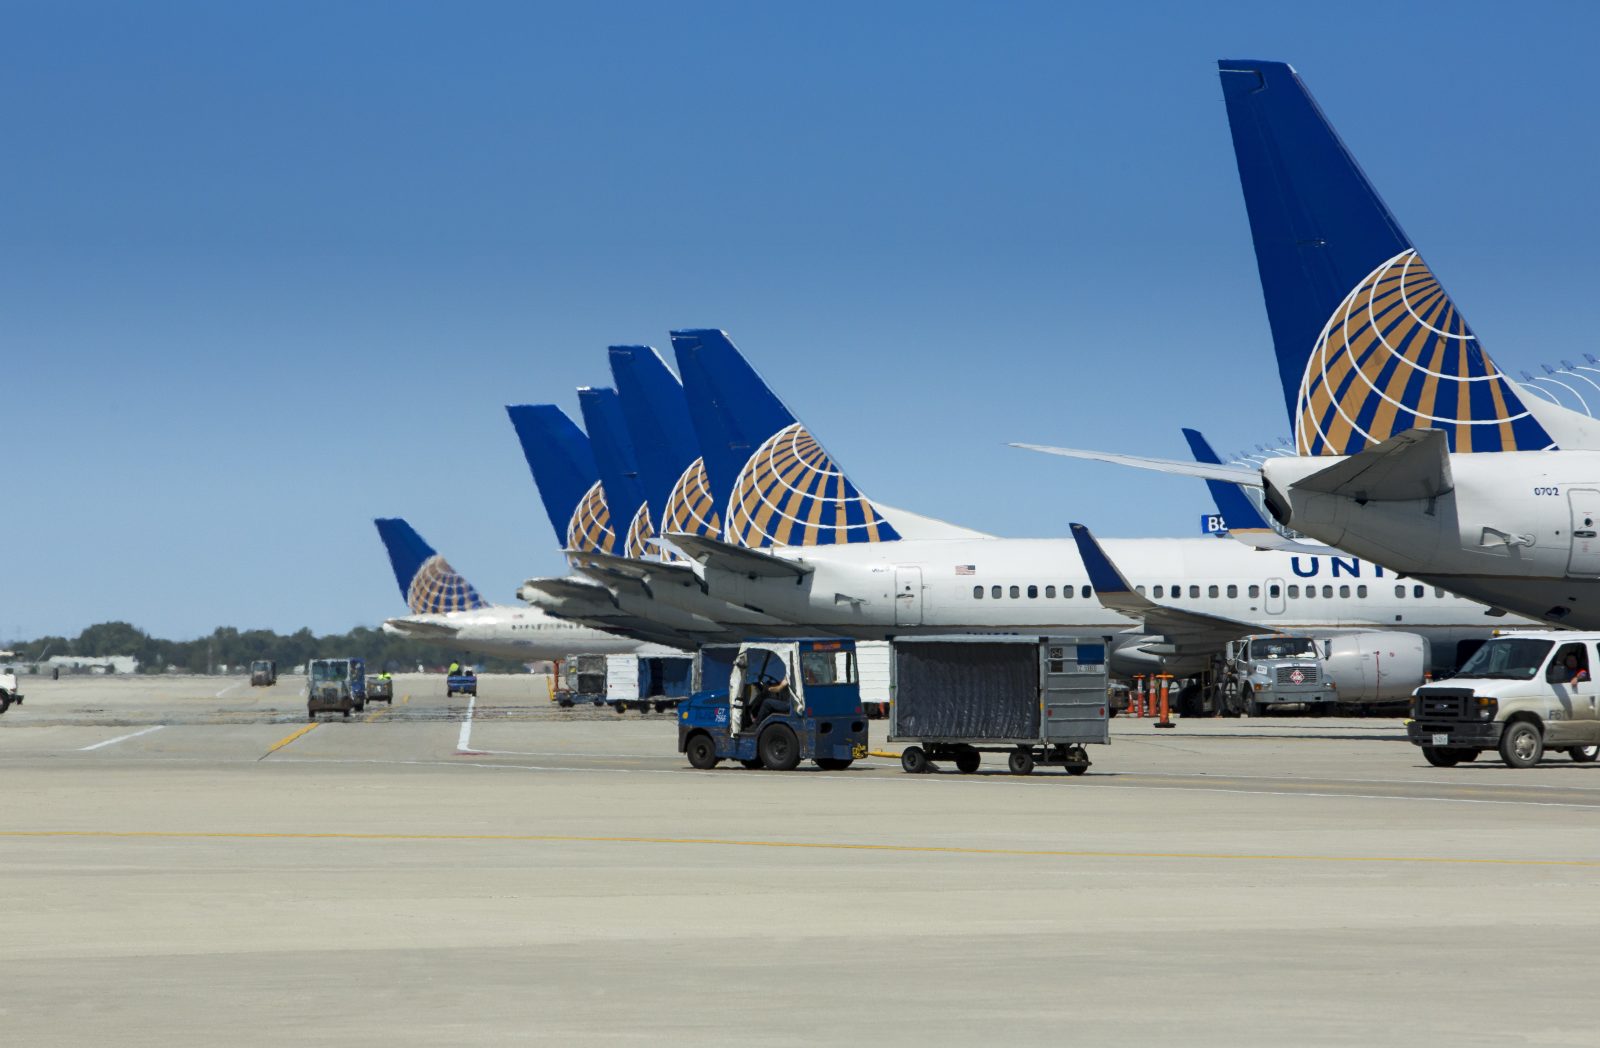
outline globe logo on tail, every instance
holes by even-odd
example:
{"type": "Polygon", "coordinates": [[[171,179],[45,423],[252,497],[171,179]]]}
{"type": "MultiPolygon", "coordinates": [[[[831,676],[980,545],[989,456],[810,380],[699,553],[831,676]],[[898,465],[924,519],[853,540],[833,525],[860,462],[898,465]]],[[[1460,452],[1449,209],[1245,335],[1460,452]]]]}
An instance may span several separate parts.
{"type": "Polygon", "coordinates": [[[748,547],[795,546],[891,541],[901,537],[868,500],[861,495],[803,426],[795,422],[769,437],[749,459],[735,484],[726,515],[728,540],[748,547]]]}
{"type": "MultiPolygon", "coordinates": [[[[663,534],[669,535],[674,533],[720,537],[722,531],[720,515],[716,512],[703,458],[696,458],[685,470],[669,493],[664,509],[663,534]]],[[[665,557],[669,560],[682,559],[669,551],[665,557]]]]}
{"type": "Polygon", "coordinates": [[[1312,351],[1296,402],[1296,445],[1301,455],[1348,455],[1413,428],[1441,429],[1456,452],[1539,450],[1554,446],[1550,437],[1525,408],[1513,387],[1488,357],[1441,285],[1415,251],[1409,248],[1378,266],[1349,293],[1327,322],[1312,351]]]}
{"type": "Polygon", "coordinates": [[[407,603],[412,612],[417,614],[440,613],[470,610],[486,606],[473,587],[440,555],[434,554],[422,563],[407,588],[407,603]]]}
{"type": "Polygon", "coordinates": [[[566,549],[583,552],[611,553],[615,550],[617,536],[611,527],[609,509],[601,484],[597,480],[579,502],[570,521],[566,538],[566,549]]]}

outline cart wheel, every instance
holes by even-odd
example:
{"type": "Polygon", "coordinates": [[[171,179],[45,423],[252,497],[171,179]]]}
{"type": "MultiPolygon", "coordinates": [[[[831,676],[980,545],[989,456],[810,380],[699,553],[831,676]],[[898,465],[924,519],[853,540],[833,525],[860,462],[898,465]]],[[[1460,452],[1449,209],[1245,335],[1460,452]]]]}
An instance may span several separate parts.
{"type": "Polygon", "coordinates": [[[930,769],[930,762],[925,751],[919,746],[914,745],[906,747],[901,756],[901,760],[903,771],[914,774],[927,773],[930,769]]]}
{"type": "Polygon", "coordinates": [[[962,774],[972,774],[978,771],[981,763],[981,753],[976,750],[961,750],[955,757],[955,765],[962,774]]]}
{"type": "Polygon", "coordinates": [[[714,768],[719,761],[717,757],[713,740],[704,733],[695,735],[689,739],[685,748],[686,756],[691,766],[697,769],[704,770],[714,768]]]}
{"type": "Polygon", "coordinates": [[[308,711],[308,721],[315,722],[317,718],[316,717],[316,713],[308,711]]]}
{"type": "Polygon", "coordinates": [[[619,702],[614,706],[615,712],[619,715],[625,714],[626,710],[625,705],[619,702]]]}
{"type": "Polygon", "coordinates": [[[342,712],[344,718],[347,719],[350,717],[351,711],[348,709],[344,709],[342,712]]]}
{"type": "Polygon", "coordinates": [[[1022,775],[1031,774],[1034,768],[1034,760],[1031,750],[1024,748],[1018,748],[1011,753],[1008,760],[1009,769],[1013,774],[1022,775]]]}
{"type": "Polygon", "coordinates": [[[794,731],[786,725],[778,724],[767,729],[758,739],[758,751],[765,766],[770,769],[778,771],[789,771],[797,767],[801,759],[799,743],[794,731]]]}
{"type": "Polygon", "coordinates": [[[1086,774],[1089,766],[1082,764],[1069,765],[1066,769],[1069,775],[1080,776],[1086,774]]]}

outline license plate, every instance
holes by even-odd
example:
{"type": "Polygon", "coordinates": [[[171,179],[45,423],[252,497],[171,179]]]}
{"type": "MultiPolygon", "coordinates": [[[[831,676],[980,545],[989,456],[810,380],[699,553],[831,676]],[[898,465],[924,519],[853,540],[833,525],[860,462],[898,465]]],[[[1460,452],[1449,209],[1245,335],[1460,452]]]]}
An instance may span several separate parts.
{"type": "Polygon", "coordinates": [[[1437,746],[1446,746],[1449,742],[1449,737],[1448,733],[1432,733],[1432,745],[1437,746]]]}

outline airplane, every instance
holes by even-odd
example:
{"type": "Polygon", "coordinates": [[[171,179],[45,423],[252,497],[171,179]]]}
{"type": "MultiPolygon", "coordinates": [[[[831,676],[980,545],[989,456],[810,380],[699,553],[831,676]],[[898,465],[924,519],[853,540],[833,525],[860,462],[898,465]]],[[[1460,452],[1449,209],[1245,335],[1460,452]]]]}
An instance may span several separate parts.
{"type": "MultiPolygon", "coordinates": [[[[1580,629],[1600,629],[1600,422],[1538,397],[1510,381],[1483,349],[1453,301],[1365,176],[1294,70],[1284,63],[1223,60],[1219,68],[1281,380],[1295,434],[1296,456],[1269,459],[1257,470],[1114,457],[1124,463],[1260,486],[1273,519],[1294,530],[1438,587],[1544,622],[1580,629]]],[[[1105,455],[1052,448],[1077,458],[1105,455]]]]}
{"type": "MultiPolygon", "coordinates": [[[[1179,673],[1198,671],[1208,660],[1169,638],[1127,632],[1136,623],[1094,600],[1092,582],[1072,538],[1002,539],[875,503],[864,495],[718,330],[674,331],[673,343],[700,443],[709,505],[721,508],[722,536],[667,531],[664,541],[694,562],[698,587],[651,586],[654,604],[685,609],[684,595],[752,609],[788,625],[791,632],[824,632],[866,639],[945,632],[1075,631],[1119,635],[1112,666],[1119,673],[1146,672],[1158,666],[1179,673]]],[[[1410,582],[1401,585],[1382,568],[1339,553],[1257,552],[1241,545],[1202,538],[1105,540],[1104,547],[1153,598],[1173,601],[1195,616],[1213,615],[1228,631],[1355,631],[1397,629],[1428,639],[1436,666],[1454,668],[1462,642],[1475,646],[1483,634],[1486,608],[1410,582]]],[[[580,572],[602,578],[593,553],[569,551],[569,562],[580,572]]],[[[635,569],[648,584],[654,571],[679,570],[680,565],[636,561],[635,569]]]]}
{"type": "Polygon", "coordinates": [[[380,518],[374,522],[386,547],[402,596],[412,614],[388,619],[382,625],[383,632],[472,652],[528,661],[561,659],[574,654],[632,654],[652,657],[682,655],[683,651],[635,640],[561,620],[532,607],[490,604],[402,518],[380,518]]]}

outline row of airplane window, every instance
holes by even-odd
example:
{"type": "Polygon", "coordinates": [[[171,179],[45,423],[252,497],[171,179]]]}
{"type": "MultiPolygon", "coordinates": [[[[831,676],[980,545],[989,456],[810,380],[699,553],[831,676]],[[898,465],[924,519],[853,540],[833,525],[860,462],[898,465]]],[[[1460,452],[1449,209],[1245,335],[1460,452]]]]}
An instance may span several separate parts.
{"type": "Polygon", "coordinates": [[[535,624],[513,625],[511,629],[518,630],[546,630],[558,628],[557,624],[535,624]]]}
{"type": "MultiPolygon", "coordinates": [[[[1184,595],[1184,585],[1153,585],[1151,595],[1153,599],[1181,599],[1184,595]]],[[[1318,586],[1307,584],[1304,589],[1296,583],[1286,586],[1287,597],[1291,599],[1318,597],[1318,586]]],[[[1017,585],[1007,587],[992,585],[987,593],[991,599],[1000,599],[1007,594],[1013,599],[1022,598],[1024,588],[1017,585]]],[[[1348,585],[1333,586],[1325,584],[1320,589],[1320,597],[1347,599],[1352,596],[1352,587],[1348,585]]],[[[1285,595],[1285,587],[1274,583],[1267,587],[1269,598],[1280,598],[1285,595]]],[[[1213,584],[1206,587],[1208,598],[1221,598],[1224,587],[1213,584]]],[[[1427,587],[1413,584],[1410,588],[1412,598],[1420,599],[1426,596],[1427,587]]],[[[1041,594],[1041,586],[1030,585],[1025,588],[1027,599],[1038,599],[1041,594]]],[[[1354,595],[1360,599],[1368,598],[1369,589],[1364,583],[1354,587],[1354,595]]],[[[1248,585],[1247,594],[1250,599],[1260,599],[1261,585],[1248,585]]],[[[1047,599],[1054,599],[1058,593],[1055,585],[1045,585],[1042,594],[1047,599]]],[[[1201,585],[1188,585],[1188,598],[1200,599],[1201,585]]],[[[1229,584],[1225,588],[1227,598],[1238,598],[1239,585],[1229,584]]],[[[979,600],[985,598],[985,586],[975,584],[972,597],[979,600]]],[[[1398,583],[1395,587],[1395,598],[1407,597],[1407,586],[1398,583]]],[[[1074,586],[1064,585],[1060,588],[1062,598],[1072,598],[1074,586]]],[[[1091,586],[1081,586],[1081,596],[1087,600],[1093,593],[1091,586]]],[[[1437,598],[1445,598],[1445,590],[1435,587],[1432,593],[1437,598]]],[[[1141,585],[1134,587],[1141,596],[1146,595],[1146,586],[1141,585]]]]}

